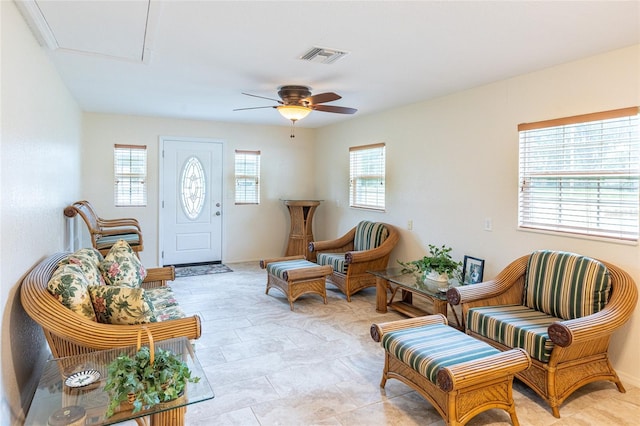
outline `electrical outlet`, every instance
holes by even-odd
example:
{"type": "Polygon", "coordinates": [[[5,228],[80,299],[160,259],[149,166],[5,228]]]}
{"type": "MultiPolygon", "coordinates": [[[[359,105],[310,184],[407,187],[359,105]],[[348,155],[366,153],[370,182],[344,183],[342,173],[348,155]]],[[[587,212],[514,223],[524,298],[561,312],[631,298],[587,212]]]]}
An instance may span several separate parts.
{"type": "Polygon", "coordinates": [[[407,228],[408,230],[412,230],[413,228],[413,220],[408,220],[407,224],[407,228]]]}
{"type": "Polygon", "coordinates": [[[484,230],[487,231],[492,231],[492,218],[489,217],[484,219],[484,230]]]}

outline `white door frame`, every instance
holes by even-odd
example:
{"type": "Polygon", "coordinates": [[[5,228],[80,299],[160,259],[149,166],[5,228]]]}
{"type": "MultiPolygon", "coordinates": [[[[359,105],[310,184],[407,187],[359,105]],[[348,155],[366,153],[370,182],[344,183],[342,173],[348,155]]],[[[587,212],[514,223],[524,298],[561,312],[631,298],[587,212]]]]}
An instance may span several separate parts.
{"type": "MultiPolygon", "coordinates": [[[[226,144],[224,140],[218,139],[195,137],[185,137],[159,136],[158,143],[158,169],[159,173],[157,214],[158,220],[158,249],[156,261],[156,265],[162,265],[162,254],[164,250],[164,239],[162,207],[163,200],[164,182],[163,154],[165,141],[203,142],[208,143],[218,143],[222,145],[222,169],[221,173],[222,177],[222,199],[226,200],[225,191],[224,158],[226,144]]],[[[225,204],[223,201],[222,206],[222,219],[221,240],[222,248],[221,259],[224,263],[224,242],[225,204]]]]}

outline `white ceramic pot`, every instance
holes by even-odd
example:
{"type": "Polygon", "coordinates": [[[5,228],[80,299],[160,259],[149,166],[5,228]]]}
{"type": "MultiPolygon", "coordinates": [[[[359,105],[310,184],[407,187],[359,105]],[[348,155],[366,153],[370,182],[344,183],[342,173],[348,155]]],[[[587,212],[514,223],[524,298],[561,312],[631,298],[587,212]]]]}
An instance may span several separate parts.
{"type": "Polygon", "coordinates": [[[447,274],[440,274],[433,270],[429,270],[431,271],[425,273],[425,278],[431,280],[431,281],[435,281],[439,283],[446,283],[448,284],[449,279],[447,274]]]}

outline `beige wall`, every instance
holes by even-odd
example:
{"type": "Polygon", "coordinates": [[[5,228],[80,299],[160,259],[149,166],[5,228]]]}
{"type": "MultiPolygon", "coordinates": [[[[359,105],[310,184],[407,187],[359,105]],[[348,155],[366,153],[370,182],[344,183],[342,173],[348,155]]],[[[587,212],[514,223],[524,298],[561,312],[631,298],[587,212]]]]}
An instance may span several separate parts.
{"type": "MultiPolygon", "coordinates": [[[[338,125],[319,129],[316,147],[317,164],[332,164],[332,173],[326,173],[326,168],[317,167],[318,196],[326,200],[323,214],[316,217],[316,238],[328,238],[343,233],[362,218],[385,221],[403,228],[401,241],[392,256],[392,261],[413,259],[423,256],[429,243],[451,245],[455,257],[462,259],[465,254],[485,259],[485,277],[491,278],[513,259],[532,250],[544,248],[573,251],[607,260],[624,268],[640,283],[640,250],[638,246],[528,232],[517,231],[518,143],[517,125],[521,123],[631,106],[640,105],[640,45],[589,58],[380,114],[360,117],[338,125]],[[387,147],[387,210],[382,214],[348,208],[348,146],[384,142],[387,147]],[[493,232],[483,231],[484,218],[492,218],[493,232]],[[413,220],[413,231],[407,230],[408,220],[413,220]]],[[[637,308],[631,322],[614,336],[611,347],[611,359],[623,380],[640,387],[640,340],[628,337],[640,335],[640,316],[637,308]]]]}
{"type": "MultiPolygon", "coordinates": [[[[0,9],[2,28],[2,134],[1,147],[0,270],[2,305],[2,408],[0,424],[17,423],[33,392],[45,347],[40,331],[22,312],[17,292],[20,279],[40,258],[65,248],[65,225],[61,212],[68,203],[85,197],[93,202],[103,217],[135,216],[141,219],[147,247],[141,256],[146,266],[158,265],[157,240],[158,206],[158,137],[165,136],[208,138],[224,141],[224,208],[223,261],[232,262],[282,254],[286,245],[289,218],[280,198],[324,198],[315,216],[316,239],[335,237],[363,218],[388,221],[402,228],[402,240],[391,259],[410,259],[423,255],[427,243],[452,245],[455,256],[470,255],[486,259],[486,277],[492,277],[513,258],[537,248],[572,250],[611,261],[625,268],[640,283],[639,247],[517,231],[517,123],[640,104],[640,46],[620,50],[384,113],[365,116],[319,130],[297,128],[295,141],[289,140],[287,127],[252,126],[212,122],[88,113],[82,114],[11,2],[2,1],[0,9]],[[387,145],[387,212],[373,213],[348,208],[348,146],[386,141],[387,145]],[[149,206],[142,209],[114,209],[112,185],[112,148],[114,143],[141,143],[149,146],[149,206]],[[263,202],[258,206],[233,205],[233,151],[237,149],[260,149],[262,153],[263,202]],[[493,232],[482,230],[485,217],[493,220],[493,232]],[[414,220],[413,232],[406,229],[407,220],[414,220]]],[[[623,380],[640,387],[638,370],[640,342],[627,336],[639,336],[640,320],[637,313],[629,324],[613,338],[611,358],[623,380]]]]}
{"type": "Polygon", "coordinates": [[[282,255],[286,247],[289,225],[288,213],[281,199],[315,197],[315,171],[313,155],[314,130],[297,128],[295,139],[290,139],[288,127],[245,125],[163,118],[84,113],[83,176],[82,197],[91,201],[100,215],[105,218],[136,217],[141,223],[145,245],[141,258],[145,266],[155,266],[161,263],[158,259],[158,216],[159,212],[158,189],[159,164],[158,157],[159,137],[164,136],[202,138],[223,141],[223,182],[223,242],[222,253],[224,262],[236,262],[282,255]],[[115,143],[148,145],[148,206],[143,208],[114,208],[113,185],[113,147],[115,143]],[[261,205],[234,205],[234,153],[236,149],[261,151],[261,205]]]}
{"type": "Polygon", "coordinates": [[[25,404],[30,403],[46,354],[46,345],[41,331],[22,310],[18,292],[21,278],[43,257],[64,249],[65,224],[62,213],[64,206],[79,196],[80,172],[81,112],[42,49],[37,43],[12,2],[2,1],[0,6],[1,22],[1,98],[1,137],[0,264],[2,327],[2,411],[0,415],[0,424],[20,424],[25,404]]]}

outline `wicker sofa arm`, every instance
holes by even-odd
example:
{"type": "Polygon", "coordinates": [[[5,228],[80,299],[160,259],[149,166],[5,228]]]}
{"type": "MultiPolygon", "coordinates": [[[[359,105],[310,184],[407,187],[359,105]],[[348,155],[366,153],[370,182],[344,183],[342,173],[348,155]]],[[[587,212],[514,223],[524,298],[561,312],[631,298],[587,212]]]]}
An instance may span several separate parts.
{"type": "Polygon", "coordinates": [[[435,315],[430,315],[393,321],[377,324],[375,323],[370,326],[370,334],[373,340],[380,343],[384,334],[394,331],[434,324],[448,324],[447,318],[441,314],[433,314],[435,315]]]}
{"type": "Polygon", "coordinates": [[[610,335],[628,321],[634,311],[638,297],[638,290],[632,278],[627,272],[612,264],[603,262],[608,268],[612,282],[612,291],[609,301],[602,310],[596,313],[579,318],[553,323],[548,330],[550,339],[556,344],[563,347],[603,337],[610,335]]]}
{"type": "Polygon", "coordinates": [[[514,286],[523,280],[529,256],[527,255],[519,258],[511,263],[492,280],[476,284],[456,287],[452,288],[447,291],[447,299],[450,304],[454,305],[467,304],[479,301],[478,305],[492,305],[517,304],[522,302],[522,296],[521,289],[513,290],[514,286]]]}
{"type": "Polygon", "coordinates": [[[319,241],[310,242],[308,248],[310,252],[333,251],[339,252],[343,252],[353,250],[353,240],[354,242],[356,228],[354,227],[348,232],[343,236],[333,240],[329,240],[319,241]]]}
{"type": "Polygon", "coordinates": [[[487,358],[482,364],[475,360],[441,368],[437,374],[437,383],[440,388],[447,392],[458,389],[484,383],[491,380],[499,379],[507,375],[513,375],[518,372],[530,367],[531,363],[530,356],[522,349],[517,348],[502,352],[487,358]]]}
{"type": "Polygon", "coordinates": [[[385,239],[381,245],[373,249],[358,251],[350,251],[345,254],[345,259],[348,264],[366,262],[388,255],[394,248],[399,240],[399,232],[390,232],[389,236],[385,239]]]}
{"type": "Polygon", "coordinates": [[[166,286],[167,285],[167,281],[171,281],[175,280],[175,268],[172,266],[165,266],[167,267],[151,268],[146,269],[147,275],[144,280],[142,284],[142,288],[148,289],[166,286]]]}
{"type": "Polygon", "coordinates": [[[98,218],[97,223],[100,228],[134,228],[141,232],[141,228],[138,221],[132,218],[110,219],[104,219],[98,218]]]}

